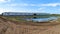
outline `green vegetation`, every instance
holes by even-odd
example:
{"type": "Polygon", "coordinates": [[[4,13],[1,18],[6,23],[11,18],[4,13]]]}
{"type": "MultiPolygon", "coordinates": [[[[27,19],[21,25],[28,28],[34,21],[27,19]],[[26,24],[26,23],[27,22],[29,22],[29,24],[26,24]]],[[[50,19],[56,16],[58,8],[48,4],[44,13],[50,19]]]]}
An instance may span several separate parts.
{"type": "Polygon", "coordinates": [[[42,16],[37,15],[33,16],[35,15],[29,16],[3,16],[10,20],[22,22],[26,22],[27,21],[22,19],[27,18],[31,18],[35,17],[40,18],[46,18],[54,16],[59,17],[60,17],[60,14],[53,14],[49,15],[40,15],[42,16]]]}
{"type": "Polygon", "coordinates": [[[3,16],[10,20],[22,22],[24,22],[26,21],[20,18],[24,18],[20,16],[3,16]]]}

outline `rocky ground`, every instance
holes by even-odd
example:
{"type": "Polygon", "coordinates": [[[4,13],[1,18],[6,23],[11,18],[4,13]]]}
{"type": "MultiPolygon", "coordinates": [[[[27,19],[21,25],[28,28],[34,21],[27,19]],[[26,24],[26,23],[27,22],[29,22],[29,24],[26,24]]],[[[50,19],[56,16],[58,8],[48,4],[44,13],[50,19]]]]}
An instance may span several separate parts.
{"type": "Polygon", "coordinates": [[[45,23],[36,23],[28,22],[26,23],[14,21],[9,20],[4,17],[0,17],[0,34],[60,34],[60,22],[58,21],[53,21],[45,23]]]}

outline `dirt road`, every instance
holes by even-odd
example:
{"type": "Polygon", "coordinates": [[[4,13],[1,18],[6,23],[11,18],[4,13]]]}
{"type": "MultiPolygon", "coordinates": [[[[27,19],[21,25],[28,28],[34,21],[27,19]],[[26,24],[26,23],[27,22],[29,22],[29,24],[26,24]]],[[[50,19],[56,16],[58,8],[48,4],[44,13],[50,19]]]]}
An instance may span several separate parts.
{"type": "MultiPolygon", "coordinates": [[[[32,23],[20,23],[22,22],[11,21],[3,17],[0,17],[0,34],[60,34],[60,25],[58,25],[60,24],[56,25],[51,26],[53,25],[46,26],[44,26],[38,25],[40,26],[35,25],[32,23]],[[31,24],[33,25],[30,25],[31,24]]],[[[39,24],[40,24],[40,23],[39,22],[39,24]]]]}

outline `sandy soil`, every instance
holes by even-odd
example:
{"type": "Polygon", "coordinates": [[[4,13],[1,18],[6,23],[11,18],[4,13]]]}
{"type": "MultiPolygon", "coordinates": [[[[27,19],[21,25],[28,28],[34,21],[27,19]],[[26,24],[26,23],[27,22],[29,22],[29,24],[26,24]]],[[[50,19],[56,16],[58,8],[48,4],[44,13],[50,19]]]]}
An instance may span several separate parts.
{"type": "Polygon", "coordinates": [[[60,23],[58,21],[54,21],[50,23],[34,23],[30,22],[24,23],[20,22],[12,21],[9,20],[4,17],[0,17],[0,34],[60,34],[60,23]]]}

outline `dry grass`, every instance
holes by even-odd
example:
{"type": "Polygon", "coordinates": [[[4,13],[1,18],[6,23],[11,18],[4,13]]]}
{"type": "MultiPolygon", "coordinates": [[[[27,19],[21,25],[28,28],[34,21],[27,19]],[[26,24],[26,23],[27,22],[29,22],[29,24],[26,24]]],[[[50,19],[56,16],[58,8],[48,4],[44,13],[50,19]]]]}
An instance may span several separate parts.
{"type": "Polygon", "coordinates": [[[59,27],[60,25],[57,24],[60,24],[60,22],[53,21],[49,23],[32,23],[32,22],[17,22],[17,21],[11,21],[11,20],[6,19],[5,17],[0,17],[0,34],[59,34],[59,31],[55,31],[56,29],[59,29],[59,27]],[[57,25],[58,25],[58,28],[57,25]],[[55,29],[55,28],[57,28],[55,29]]]}

